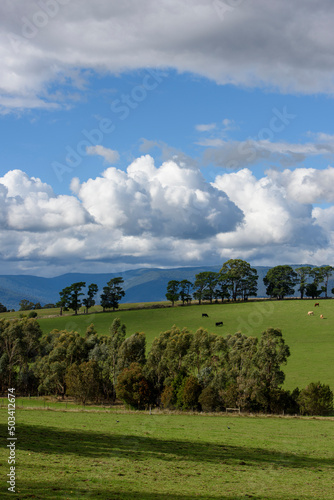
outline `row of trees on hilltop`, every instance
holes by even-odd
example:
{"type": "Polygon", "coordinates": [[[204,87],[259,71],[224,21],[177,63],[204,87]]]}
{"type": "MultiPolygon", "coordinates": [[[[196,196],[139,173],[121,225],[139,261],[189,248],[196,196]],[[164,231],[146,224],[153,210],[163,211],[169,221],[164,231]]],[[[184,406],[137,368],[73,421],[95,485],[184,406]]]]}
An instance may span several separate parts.
{"type": "MultiPolygon", "coordinates": [[[[177,301],[181,300],[183,304],[188,304],[194,299],[201,304],[203,300],[210,302],[227,299],[235,301],[239,298],[246,301],[250,296],[257,297],[258,287],[258,274],[256,269],[251,267],[249,263],[240,259],[231,259],[224,263],[219,272],[206,271],[196,274],[194,284],[186,279],[180,281],[176,280],[170,280],[167,285],[166,297],[173,305],[177,301]]],[[[303,266],[294,269],[286,264],[270,268],[263,280],[266,287],[266,294],[272,298],[282,299],[295,294],[296,288],[300,293],[300,298],[309,297],[316,298],[323,294],[327,299],[329,280],[334,271],[334,267],[328,265],[319,267],[303,266]]],[[[76,315],[83,305],[87,314],[96,303],[95,298],[98,292],[98,286],[93,283],[89,285],[86,293],[82,292],[86,287],[86,282],[81,281],[67,286],[59,293],[60,299],[56,305],[60,310],[60,314],[65,310],[72,309],[76,315]]],[[[114,310],[119,307],[119,303],[125,294],[122,285],[125,281],[120,276],[108,281],[100,296],[100,303],[104,311],[108,309],[114,310]]],[[[41,303],[36,303],[23,299],[20,303],[20,311],[42,309],[41,303]]],[[[7,308],[0,303],[0,312],[6,312],[7,308]]],[[[54,304],[48,304],[43,307],[52,307],[54,304]]],[[[334,294],[334,287],[330,292],[334,294]]]]}
{"type": "MultiPolygon", "coordinates": [[[[179,300],[188,304],[194,299],[199,302],[208,301],[230,299],[235,301],[239,298],[246,300],[251,296],[257,296],[258,286],[258,274],[255,268],[251,267],[249,263],[240,259],[229,259],[218,272],[207,271],[196,274],[194,284],[187,280],[170,280],[167,285],[166,299],[174,303],[179,300]]],[[[313,267],[309,266],[302,266],[294,270],[290,265],[280,265],[269,269],[263,280],[266,287],[266,294],[272,298],[282,299],[295,294],[295,288],[299,285],[300,298],[302,299],[306,296],[316,298],[323,292],[328,298],[328,281],[334,270],[332,266],[313,267]]]]}
{"type": "Polygon", "coordinates": [[[147,354],[145,334],[136,332],[127,338],[125,325],[117,318],[113,321],[108,335],[98,336],[93,324],[88,327],[85,337],[73,332],[54,330],[44,336],[36,320],[27,318],[11,321],[1,318],[0,323],[0,385],[3,392],[9,387],[15,387],[18,394],[30,394],[72,396],[83,403],[90,401],[114,401],[116,397],[134,408],[141,409],[153,406],[172,409],[214,411],[238,407],[244,411],[280,413],[322,414],[331,411],[333,406],[333,394],[328,385],[312,383],[302,390],[286,391],[282,387],[285,377],[282,367],[286,363],[290,353],[280,330],[270,328],[262,333],[260,338],[251,337],[238,333],[224,338],[201,329],[193,333],[186,328],[180,329],[175,326],[157,336],[147,354]]]}
{"type": "MultiPolygon", "coordinates": [[[[78,282],[64,288],[59,294],[61,300],[56,304],[60,309],[60,313],[62,316],[62,311],[72,309],[76,316],[79,310],[83,305],[85,308],[85,312],[88,313],[89,309],[95,305],[95,297],[98,292],[98,287],[95,283],[88,285],[88,290],[85,295],[82,290],[86,287],[86,282],[78,282]]],[[[124,281],[122,277],[117,277],[111,279],[103,289],[100,298],[100,303],[104,311],[107,309],[118,309],[120,301],[125,295],[122,285],[124,281]]]]}
{"type": "MultiPolygon", "coordinates": [[[[334,271],[334,267],[328,265],[319,267],[303,266],[296,268],[294,271],[291,266],[285,265],[270,268],[263,280],[266,287],[266,291],[267,295],[281,299],[289,295],[294,295],[296,286],[298,286],[297,290],[300,292],[300,298],[303,299],[305,295],[314,299],[324,293],[326,299],[328,296],[328,283],[330,278],[334,271]]],[[[331,289],[332,293],[334,293],[334,289],[331,289]]]]}
{"type": "MultiPolygon", "coordinates": [[[[93,283],[89,285],[86,292],[82,291],[86,288],[86,282],[82,281],[69,285],[59,292],[60,300],[55,304],[47,304],[42,307],[39,302],[35,303],[23,298],[20,302],[20,311],[30,311],[47,308],[59,307],[61,316],[63,311],[73,310],[76,316],[83,305],[87,314],[90,308],[96,304],[95,298],[98,292],[98,285],[93,283]]],[[[104,311],[108,309],[116,310],[119,306],[120,301],[126,295],[121,285],[125,282],[122,277],[115,277],[108,281],[100,296],[100,303],[104,311]]],[[[7,308],[0,303],[0,312],[7,312],[7,308]]]]}
{"type": "Polygon", "coordinates": [[[250,296],[257,296],[257,287],[258,275],[256,269],[251,267],[249,263],[240,259],[229,259],[222,267],[218,273],[210,271],[198,273],[195,277],[194,284],[187,280],[180,281],[174,280],[169,281],[167,288],[166,298],[171,301],[173,305],[177,300],[182,300],[183,304],[191,302],[192,298],[198,301],[200,305],[202,301],[208,301],[211,303],[215,300],[229,298],[236,301],[239,296],[245,300],[250,296]]]}

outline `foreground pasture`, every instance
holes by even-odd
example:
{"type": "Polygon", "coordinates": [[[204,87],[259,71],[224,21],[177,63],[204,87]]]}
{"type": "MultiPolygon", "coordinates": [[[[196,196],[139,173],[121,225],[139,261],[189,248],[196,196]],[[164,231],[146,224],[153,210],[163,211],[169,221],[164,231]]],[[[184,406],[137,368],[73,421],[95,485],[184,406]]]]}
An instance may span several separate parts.
{"type": "MultiPolygon", "coordinates": [[[[109,412],[61,412],[37,410],[17,410],[17,481],[15,494],[7,492],[4,476],[7,472],[7,451],[4,446],[1,451],[2,477],[0,498],[17,499],[102,499],[179,500],[208,499],[307,500],[334,500],[333,480],[334,438],[333,420],[322,419],[160,414],[109,412]]],[[[2,408],[1,436],[6,437],[5,412],[2,408]]]]}
{"type": "Polygon", "coordinates": [[[320,307],[314,308],[314,301],[308,300],[287,300],[283,301],[263,301],[243,303],[208,304],[200,306],[196,305],[191,306],[157,309],[136,309],[128,311],[120,310],[113,313],[95,313],[84,315],[39,319],[44,334],[55,328],[60,329],[74,330],[83,335],[89,325],[93,322],[98,334],[108,334],[109,328],[114,318],[118,317],[126,324],[128,335],[138,332],[145,332],[148,349],[154,339],[163,331],[170,329],[174,324],[181,328],[186,327],[194,332],[201,327],[206,328],[210,332],[217,333],[225,336],[240,331],[249,336],[258,336],[269,327],[280,328],[287,344],[290,348],[291,354],[287,364],[283,369],[286,374],[286,381],[285,385],[286,389],[303,388],[309,383],[320,381],[334,389],[334,371],[332,367],[334,356],[334,300],[318,300],[320,307]],[[308,310],[314,310],[314,316],[308,316],[308,310]],[[216,322],[223,321],[223,326],[216,326],[216,322]],[[209,317],[201,317],[204,312],[209,317]],[[324,314],[324,319],[320,319],[320,314],[324,314]]]}

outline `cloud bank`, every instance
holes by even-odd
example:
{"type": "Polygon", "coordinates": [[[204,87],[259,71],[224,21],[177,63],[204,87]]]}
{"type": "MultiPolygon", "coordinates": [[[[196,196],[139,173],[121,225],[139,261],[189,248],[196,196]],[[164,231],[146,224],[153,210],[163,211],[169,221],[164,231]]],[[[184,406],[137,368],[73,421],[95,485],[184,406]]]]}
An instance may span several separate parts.
{"type": "Polygon", "coordinates": [[[34,108],[56,108],[72,101],[87,84],[90,72],[118,74],[125,71],[143,68],[173,68],[180,72],[189,72],[209,78],[220,84],[230,84],[253,88],[258,87],[294,93],[333,93],[334,87],[334,33],[332,27],[334,4],[329,0],[319,0],[316,4],[310,0],[292,0],[288,2],[270,2],[263,0],[233,2],[198,0],[173,0],[158,2],[151,0],[116,2],[105,0],[53,0],[37,2],[33,0],[11,0],[0,3],[0,54],[2,65],[0,80],[0,104],[4,113],[11,109],[34,108]],[[55,84],[60,90],[54,92],[55,84]]]}
{"type": "Polygon", "coordinates": [[[317,206],[320,199],[332,203],[334,199],[334,170],[331,166],[321,171],[312,169],[270,170],[259,180],[246,168],[237,172],[218,175],[213,183],[206,182],[198,168],[180,161],[167,161],[156,167],[152,156],[144,155],[131,163],[125,171],[110,166],[99,176],[80,183],[79,179],[72,179],[73,196],[54,195],[52,188],[37,178],[29,177],[21,170],[8,171],[0,180],[0,234],[2,274],[12,270],[48,275],[75,270],[101,272],[110,264],[113,269],[131,267],[218,264],[229,258],[241,258],[251,261],[253,265],[272,265],[276,263],[311,263],[319,265],[332,262],[334,257],[334,208],[317,206]]]}

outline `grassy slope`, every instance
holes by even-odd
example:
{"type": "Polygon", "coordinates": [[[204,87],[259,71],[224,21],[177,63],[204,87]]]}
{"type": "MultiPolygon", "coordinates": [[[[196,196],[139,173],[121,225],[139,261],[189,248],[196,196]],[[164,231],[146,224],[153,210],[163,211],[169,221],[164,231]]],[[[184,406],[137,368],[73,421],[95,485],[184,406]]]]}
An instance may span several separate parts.
{"type": "MultiPolygon", "coordinates": [[[[18,410],[17,415],[17,494],[7,492],[4,478],[7,471],[7,450],[3,447],[0,452],[3,473],[0,486],[1,498],[27,499],[32,498],[52,500],[89,498],[93,499],[176,500],[242,499],[251,498],[259,500],[334,500],[333,480],[334,436],[333,421],[326,420],[221,416],[134,414],[36,411],[18,410]]],[[[6,436],[6,425],[0,424],[1,434],[6,436]]]]}
{"type": "Polygon", "coordinates": [[[314,301],[287,300],[276,302],[263,302],[209,305],[157,309],[124,311],[120,310],[114,313],[98,313],[94,314],[41,319],[40,324],[45,333],[55,328],[62,329],[75,330],[83,334],[89,324],[93,323],[99,334],[106,334],[114,318],[119,316],[126,325],[129,336],[136,331],[143,331],[146,335],[148,347],[159,333],[168,329],[174,324],[180,327],[187,327],[194,332],[200,327],[205,327],[211,332],[226,335],[240,330],[247,335],[259,336],[263,330],[269,327],[280,328],[287,344],[290,348],[291,355],[284,370],[286,374],[286,387],[292,389],[298,386],[302,388],[312,381],[320,381],[328,384],[334,389],[334,372],[332,368],[334,356],[334,300],[320,301],[320,307],[314,309],[314,301]],[[224,321],[224,327],[215,327],[215,321],[224,321]],[[315,310],[315,317],[307,317],[308,310],[315,310]],[[202,318],[202,312],[207,312],[210,318],[202,318]],[[320,312],[325,316],[325,320],[320,320],[320,312]]]}

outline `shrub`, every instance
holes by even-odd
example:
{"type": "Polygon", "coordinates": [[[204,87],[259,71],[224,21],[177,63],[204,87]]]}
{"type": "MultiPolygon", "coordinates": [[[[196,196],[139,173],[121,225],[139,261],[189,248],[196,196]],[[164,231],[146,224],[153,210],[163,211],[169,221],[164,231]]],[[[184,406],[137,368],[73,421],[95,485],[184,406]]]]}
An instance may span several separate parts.
{"type": "Polygon", "coordinates": [[[173,380],[171,384],[172,387],[174,392],[174,398],[172,399],[172,403],[176,408],[180,408],[181,409],[183,405],[183,390],[184,386],[187,376],[186,372],[182,369],[178,374],[173,380]]]}
{"type": "Polygon", "coordinates": [[[99,393],[99,375],[97,363],[92,360],[79,364],[73,363],[67,370],[65,378],[68,394],[73,396],[84,404],[88,400],[98,399],[99,393]]]}
{"type": "Polygon", "coordinates": [[[223,390],[219,390],[219,394],[222,399],[224,408],[225,407],[235,407],[239,406],[238,403],[238,396],[239,398],[238,388],[236,383],[231,383],[223,390]]]}
{"type": "Polygon", "coordinates": [[[284,390],[279,388],[272,391],[270,396],[272,401],[270,403],[271,407],[271,411],[276,414],[284,412],[286,414],[296,414],[300,411],[298,402],[297,402],[300,392],[298,388],[294,389],[291,393],[289,390],[284,390]]]}
{"type": "Polygon", "coordinates": [[[31,311],[29,312],[27,317],[30,318],[36,318],[38,314],[37,313],[36,311],[31,311]]]}
{"type": "Polygon", "coordinates": [[[203,411],[208,412],[215,411],[219,405],[219,398],[217,393],[211,386],[204,388],[200,395],[198,399],[203,411]]]}
{"type": "Polygon", "coordinates": [[[166,386],[162,392],[161,395],[161,403],[164,408],[173,409],[174,409],[175,405],[175,395],[174,390],[172,386],[166,386]]]}
{"type": "Polygon", "coordinates": [[[182,388],[182,408],[187,410],[188,408],[193,410],[198,409],[199,404],[198,399],[201,393],[202,388],[198,381],[198,379],[191,374],[187,379],[186,377],[184,384],[182,388]]]}
{"type": "Polygon", "coordinates": [[[300,410],[301,414],[316,415],[322,415],[327,414],[333,410],[333,393],[328,385],[322,384],[319,382],[315,383],[311,383],[304,389],[300,393],[298,398],[298,402],[300,406],[300,410]]]}
{"type": "Polygon", "coordinates": [[[116,393],[117,397],[136,409],[143,409],[152,401],[153,393],[149,383],[142,372],[142,367],[137,363],[132,363],[129,368],[125,368],[118,377],[116,388],[116,393]]]}

